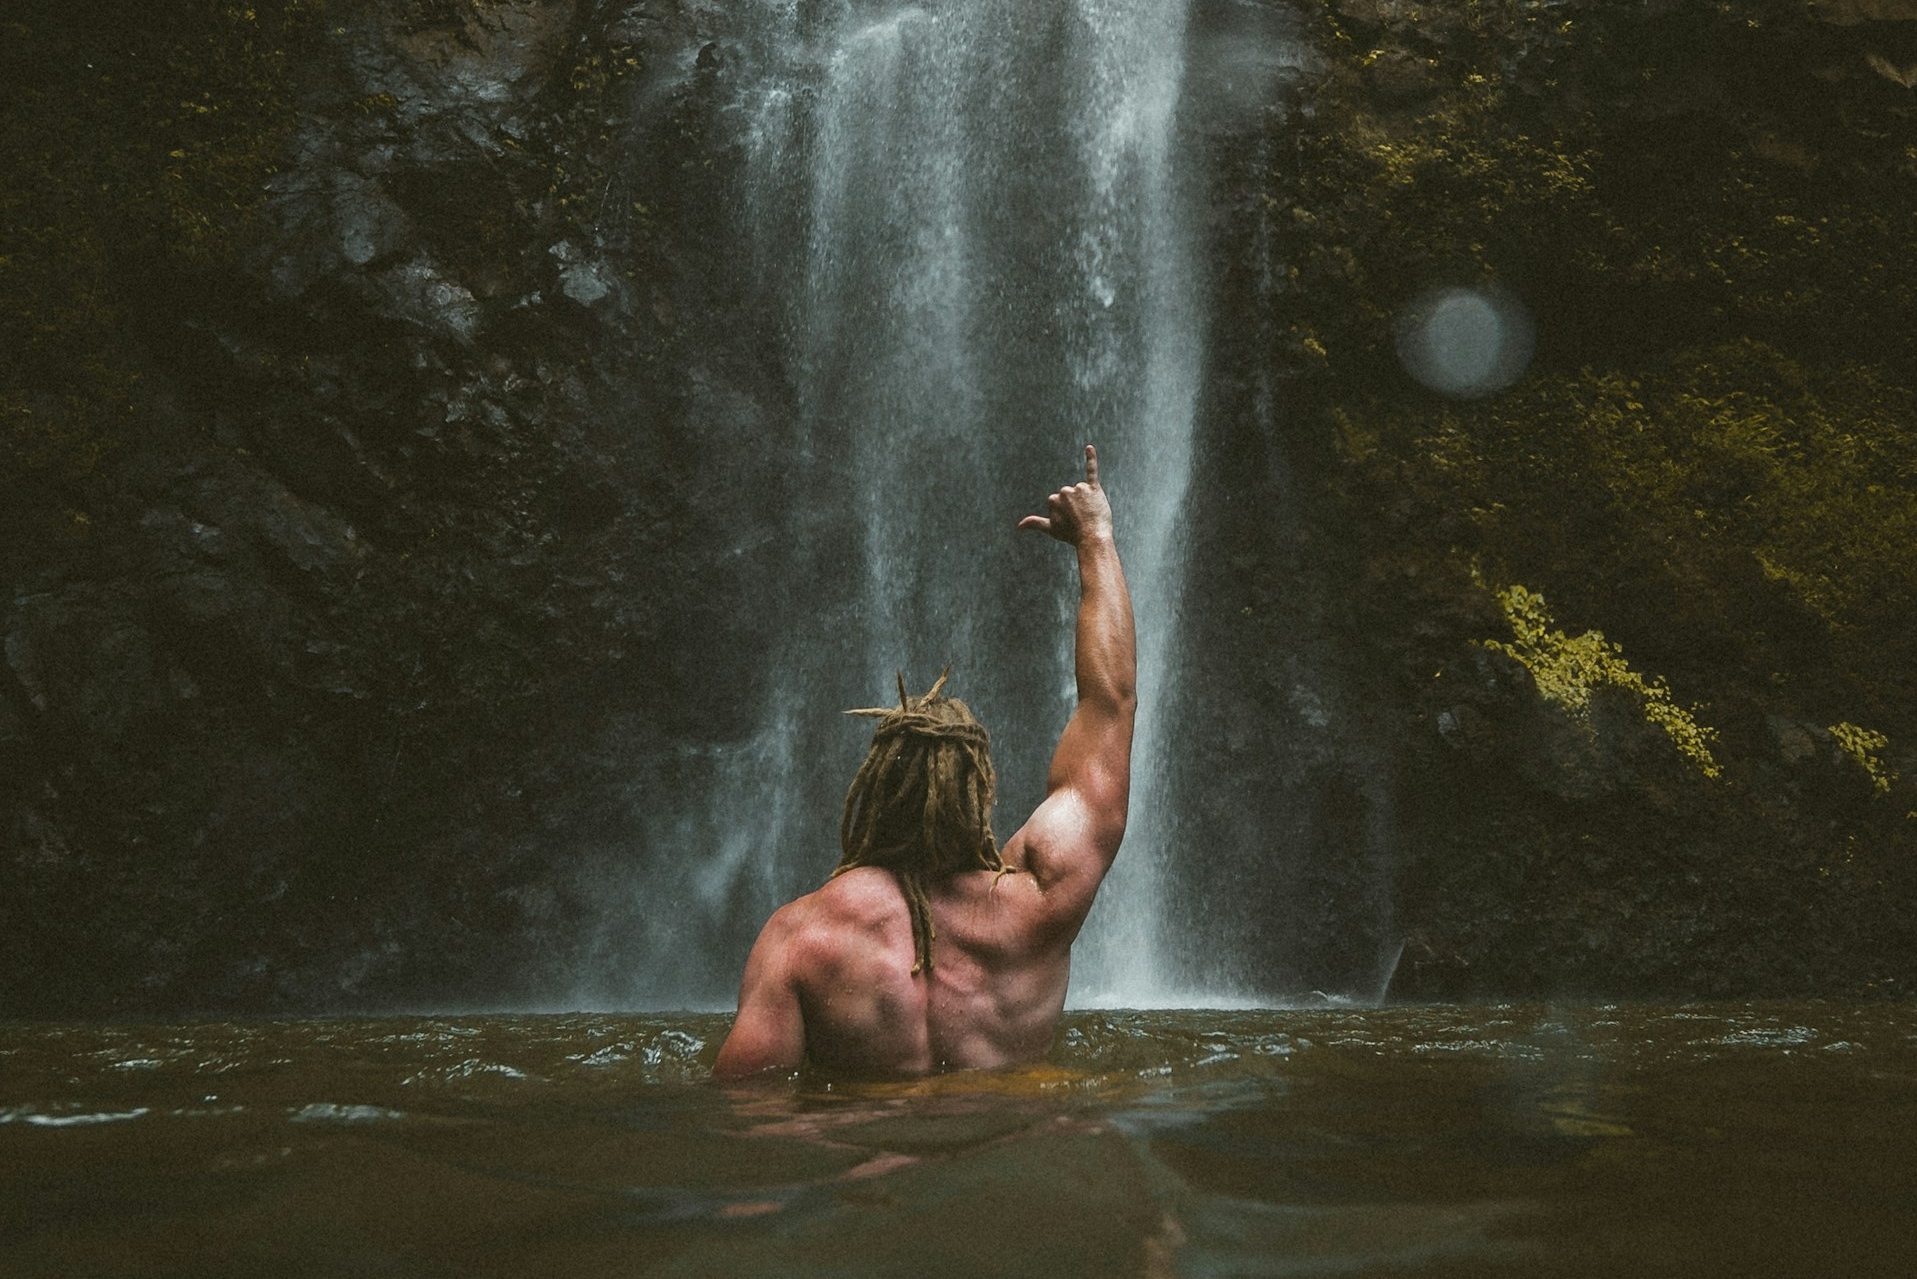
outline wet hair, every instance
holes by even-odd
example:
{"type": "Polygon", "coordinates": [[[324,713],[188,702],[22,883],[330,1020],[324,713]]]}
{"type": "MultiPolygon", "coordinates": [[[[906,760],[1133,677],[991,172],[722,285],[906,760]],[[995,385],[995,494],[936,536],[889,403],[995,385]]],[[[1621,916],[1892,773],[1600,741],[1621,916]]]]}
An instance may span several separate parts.
{"type": "Polygon", "coordinates": [[[853,710],[847,714],[877,718],[872,745],[847,794],[841,825],[841,858],[833,877],[860,866],[892,870],[905,895],[913,926],[915,963],[911,972],[931,971],[934,933],[926,884],[966,870],[1006,871],[989,821],[996,791],[987,732],[961,700],[939,696],[949,675],[949,668],[923,697],[910,698],[899,675],[899,706],[853,710]]]}

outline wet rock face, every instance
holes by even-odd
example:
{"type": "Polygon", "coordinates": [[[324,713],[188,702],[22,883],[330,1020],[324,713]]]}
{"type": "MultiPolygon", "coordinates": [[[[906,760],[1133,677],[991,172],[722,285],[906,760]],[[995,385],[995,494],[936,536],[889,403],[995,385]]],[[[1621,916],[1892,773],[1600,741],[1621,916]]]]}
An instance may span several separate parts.
{"type": "MultiPolygon", "coordinates": [[[[635,776],[663,786],[697,744],[741,740],[757,722],[752,656],[783,621],[751,610],[777,557],[725,539],[725,485],[796,504],[755,444],[783,411],[779,381],[735,335],[762,327],[720,236],[733,154],[719,113],[737,18],[675,3],[524,0],[286,3],[159,20],[132,3],[95,6],[84,21],[7,20],[7,206],[28,247],[7,257],[0,468],[0,1012],[259,1009],[564,999],[569,974],[608,962],[593,894],[632,881],[635,776]]],[[[1199,678],[1230,693],[1183,765],[1194,778],[1249,776],[1238,801],[1194,816],[1191,837],[1271,846],[1268,879],[1208,885],[1248,911],[1239,945],[1285,983],[1359,991],[1402,939],[1399,990],[1418,995],[1890,989],[1913,978],[1910,711],[1906,515],[1911,337],[1909,94],[1892,73],[1917,62],[1906,5],[1831,0],[1804,17],[1579,4],[1448,7],[1342,0],[1322,12],[1218,2],[1194,15],[1189,130],[1212,172],[1212,349],[1199,486],[1231,497],[1195,514],[1189,637],[1199,678]],[[1490,277],[1522,293],[1539,321],[1535,363],[1517,387],[1466,405],[1438,401],[1397,368],[1392,322],[1418,289],[1490,277]],[[1597,631],[1629,667],[1570,707],[1562,674],[1486,647],[1513,637],[1493,590],[1516,581],[1544,593],[1567,640],[1597,631]],[[1656,678],[1712,729],[1722,780],[1703,781],[1648,710],[1656,678]]]]}
{"type": "MultiPolygon", "coordinates": [[[[97,161],[133,191],[61,231],[106,258],[100,358],[139,366],[129,424],[65,477],[36,456],[12,456],[4,631],[7,679],[1,724],[6,973],[0,1006],[27,1012],[116,1008],[338,1006],[548,990],[569,961],[572,877],[549,856],[611,854],[628,771],[676,718],[675,655],[713,610],[680,606],[693,576],[727,579],[695,545],[673,398],[685,394],[676,370],[634,383],[622,370],[648,357],[671,369],[673,274],[635,278],[659,250],[631,210],[673,218],[679,193],[612,189],[599,162],[667,121],[688,129],[703,109],[690,79],[654,77],[653,119],[634,120],[639,79],[697,56],[693,33],[667,19],[560,2],[262,7],[259,19],[213,14],[174,32],[132,14],[47,41],[33,101],[41,125],[61,119],[59,75],[96,65],[116,74],[127,118],[204,86],[205,114],[228,130],[198,143],[172,120],[158,130],[181,156],[178,189],[147,190],[122,156],[97,161]],[[112,241],[163,197],[222,234],[209,246],[166,227],[117,260],[112,241]],[[231,198],[216,179],[256,145],[264,155],[231,198]]],[[[73,376],[53,355],[19,381],[73,376]]],[[[70,208],[31,209],[55,224],[70,208]]]]}
{"type": "MultiPolygon", "coordinates": [[[[1906,391],[1916,352],[1897,314],[1917,293],[1905,247],[1917,226],[1872,212],[1908,199],[1913,176],[1901,144],[1917,107],[1882,71],[1912,57],[1910,27],[1886,5],[1782,15],[1652,6],[1624,22],[1593,6],[1452,8],[1334,4],[1312,39],[1329,55],[1270,144],[1283,171],[1265,208],[1242,203],[1224,240],[1226,295],[1258,278],[1277,280],[1269,339],[1286,396],[1281,473],[1262,490],[1304,525],[1211,586],[1248,620],[1213,627],[1215,644],[1250,655],[1263,646],[1346,655],[1342,698],[1391,748],[1393,931],[1408,938],[1396,987],[1405,994],[1903,988],[1912,976],[1910,782],[1907,641],[1882,602],[1912,600],[1917,564],[1897,542],[1859,533],[1912,520],[1906,391]],[[1390,345],[1394,320],[1430,288],[1489,284],[1513,290],[1536,315],[1538,345],[1523,380],[1479,401],[1446,401],[1419,388],[1390,345]],[[1487,679],[1485,645],[1513,647],[1514,624],[1493,602],[1512,583],[1542,591],[1554,613],[1523,661],[1487,679]],[[1838,437],[1873,440],[1858,470],[1825,449],[1838,437]],[[1734,420],[1768,441],[1747,451],[1734,420]]],[[[1304,732],[1276,687],[1246,712],[1304,732]]],[[[1321,902],[1362,899],[1361,874],[1312,885],[1321,902]]],[[[1219,436],[1240,449],[1250,433],[1226,407],[1219,436]]],[[[1227,536],[1256,545],[1267,505],[1227,536]]]]}

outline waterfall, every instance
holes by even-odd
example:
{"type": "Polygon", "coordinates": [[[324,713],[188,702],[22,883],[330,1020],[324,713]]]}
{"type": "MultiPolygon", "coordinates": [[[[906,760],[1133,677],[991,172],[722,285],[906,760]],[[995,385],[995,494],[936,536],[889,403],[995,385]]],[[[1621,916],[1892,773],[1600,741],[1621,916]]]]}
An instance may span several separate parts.
{"type": "Polygon", "coordinates": [[[835,861],[838,806],[870,736],[840,711],[893,698],[898,669],[919,692],[951,663],[952,687],[991,730],[1002,788],[994,825],[1007,838],[1040,800],[1047,761],[1075,701],[1071,651],[1078,585],[1070,551],[1014,524],[1080,471],[1083,444],[1097,443],[1135,604],[1141,665],[1131,824],[1122,853],[1075,951],[1072,1002],[1145,1005],[1194,1002],[1165,943],[1166,867],[1179,831],[1164,762],[1175,736],[1184,507],[1204,344],[1195,224],[1198,192],[1179,135],[1185,17],[1182,6],[1141,0],[763,1],[735,76],[740,185],[733,236],[790,408],[767,446],[782,451],[788,511],[770,531],[782,557],[770,607],[778,618],[761,727],[750,741],[700,750],[638,787],[668,800],[647,805],[643,839],[700,850],[696,868],[656,867],[631,894],[627,932],[605,944],[624,967],[651,973],[625,989],[639,1003],[725,1004],[753,927],[781,902],[819,884],[835,861]]]}

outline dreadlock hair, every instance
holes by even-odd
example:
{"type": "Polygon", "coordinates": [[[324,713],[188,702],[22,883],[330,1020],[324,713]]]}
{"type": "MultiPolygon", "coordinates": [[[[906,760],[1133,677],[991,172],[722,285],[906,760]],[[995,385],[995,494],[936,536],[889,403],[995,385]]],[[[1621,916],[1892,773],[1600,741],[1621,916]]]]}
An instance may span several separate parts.
{"type": "Polygon", "coordinates": [[[841,859],[832,877],[862,866],[892,870],[906,897],[914,931],[914,974],[933,969],[931,947],[935,936],[926,884],[964,870],[1006,871],[989,821],[996,791],[987,732],[961,700],[939,696],[949,675],[949,666],[923,698],[909,698],[900,672],[898,706],[852,710],[847,714],[877,718],[872,745],[848,792],[841,823],[841,859]]]}

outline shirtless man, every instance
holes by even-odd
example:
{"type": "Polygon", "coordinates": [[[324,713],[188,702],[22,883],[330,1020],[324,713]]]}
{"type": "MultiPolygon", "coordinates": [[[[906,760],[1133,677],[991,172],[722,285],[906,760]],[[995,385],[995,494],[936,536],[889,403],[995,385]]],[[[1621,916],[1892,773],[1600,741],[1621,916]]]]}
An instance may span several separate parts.
{"type": "Polygon", "coordinates": [[[839,1072],[899,1077],[950,1069],[1002,1067],[1047,1053],[1066,995],[1071,947],[1119,848],[1126,824],[1136,671],[1133,617],[1094,448],[1086,446],[1085,480],[1050,495],[1047,515],[1026,516],[1017,527],[1046,533],[1076,549],[1082,586],[1075,647],[1077,704],[1052,758],[1044,801],[999,851],[988,824],[993,780],[985,734],[960,701],[938,697],[944,679],[920,700],[901,695],[900,708],[858,713],[882,716],[871,753],[848,798],[840,869],[826,885],[774,913],[748,956],[736,1020],[714,1067],[721,1079],[797,1069],[806,1061],[839,1072]]]}

